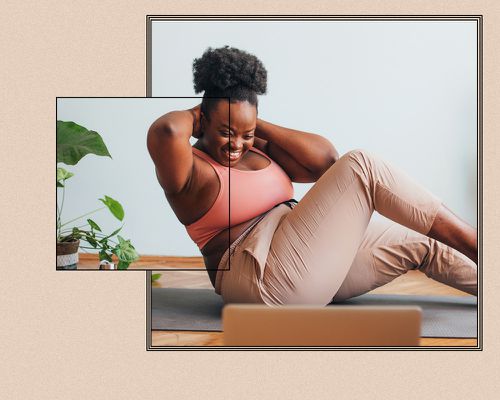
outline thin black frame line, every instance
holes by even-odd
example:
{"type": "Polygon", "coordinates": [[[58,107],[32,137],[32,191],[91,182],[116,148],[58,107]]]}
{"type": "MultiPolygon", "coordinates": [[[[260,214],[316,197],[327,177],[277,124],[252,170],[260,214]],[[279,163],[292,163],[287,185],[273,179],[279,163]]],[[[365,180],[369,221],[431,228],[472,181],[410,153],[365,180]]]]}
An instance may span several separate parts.
{"type": "MultiPolygon", "coordinates": [[[[231,222],[230,224],[231,218],[231,169],[229,166],[228,173],[228,196],[229,194],[228,203],[228,224],[229,230],[227,246],[227,251],[229,252],[228,257],[228,270],[231,271],[231,250],[230,252],[231,242],[230,238],[231,236],[231,222]]],[[[231,130],[231,102],[229,98],[228,107],[229,111],[228,120],[229,130],[231,130]]],[[[217,285],[217,272],[214,279],[214,290],[217,285]]],[[[228,151],[228,164],[230,164],[230,155],[228,151]]],[[[229,145],[230,148],[230,142],[229,145]]]]}
{"type": "Polygon", "coordinates": [[[452,20],[457,18],[462,19],[475,19],[482,18],[484,14],[467,15],[469,14],[452,14],[448,15],[436,14],[427,14],[403,15],[393,14],[347,15],[336,15],[300,14],[296,15],[292,14],[256,14],[250,15],[240,14],[233,14],[229,15],[221,14],[178,14],[164,15],[146,14],[146,20],[177,20],[184,21],[188,18],[212,19],[222,18],[226,20],[231,20],[235,18],[240,18],[250,20],[254,18],[263,18],[264,20],[281,19],[285,19],[290,18],[302,20],[316,20],[320,19],[333,20],[357,20],[380,19],[401,20],[406,21],[410,19],[424,20],[428,19],[433,20],[452,20]]]}
{"type": "MultiPolygon", "coordinates": [[[[178,350],[183,351],[198,351],[202,350],[213,351],[241,351],[239,350],[250,351],[408,351],[408,352],[425,350],[426,351],[479,351],[481,350],[474,347],[455,346],[443,347],[436,346],[416,347],[385,347],[363,346],[356,347],[352,346],[340,347],[342,346],[309,346],[277,346],[275,347],[255,346],[181,346],[183,347],[161,345],[157,346],[152,345],[145,350],[148,351],[174,351],[178,350]]],[[[204,334],[209,332],[200,332],[204,334]]],[[[170,331],[174,333],[176,331],[170,331]]]]}
{"type": "Polygon", "coordinates": [[[221,270],[224,271],[228,271],[228,269],[220,269],[214,268],[210,269],[202,268],[171,268],[167,269],[147,268],[118,269],[108,270],[101,270],[97,268],[93,269],[87,268],[81,268],[83,269],[65,270],[56,270],[58,271],[71,273],[76,271],[80,272],[89,271],[98,271],[102,272],[107,271],[113,272],[114,271],[122,271],[135,272],[154,271],[160,273],[185,271],[186,272],[193,271],[191,272],[212,271],[217,271],[221,270]]]}
{"type": "MultiPolygon", "coordinates": [[[[476,26],[478,46],[481,50],[481,58],[477,62],[478,67],[477,71],[480,76],[481,89],[478,92],[478,103],[480,106],[481,113],[478,113],[478,120],[480,120],[480,129],[476,131],[478,143],[482,143],[482,37],[482,26],[483,14],[476,16],[460,16],[459,21],[475,21],[479,23],[476,26]]],[[[426,350],[451,351],[456,350],[479,351],[483,350],[482,345],[483,343],[482,336],[478,334],[476,347],[468,346],[456,346],[443,348],[439,347],[435,347],[411,348],[411,350],[426,350]]],[[[420,16],[407,16],[395,15],[393,20],[391,17],[390,20],[407,21],[413,20],[418,21],[433,20],[456,21],[453,16],[420,16]]],[[[153,347],[154,350],[168,349],[173,350],[180,350],[199,349],[208,350],[212,349],[217,350],[232,350],[229,348],[221,348],[209,346],[202,346],[182,347],[184,348],[165,346],[167,347],[153,347]]],[[[482,255],[482,203],[482,184],[483,182],[481,174],[480,179],[481,190],[478,190],[481,201],[478,205],[478,209],[481,220],[477,223],[481,225],[481,229],[477,229],[481,245],[478,249],[478,253],[482,255]]],[[[185,17],[183,16],[173,16],[169,18],[155,19],[157,21],[175,21],[184,22],[188,20],[176,17],[185,17]]],[[[325,19],[329,21],[342,20],[351,21],[355,19],[344,16],[340,18],[335,18],[325,19]]],[[[482,149],[478,146],[478,155],[481,160],[480,168],[482,174],[482,149]]],[[[151,25],[153,21],[150,16],[146,16],[146,23],[151,25]]],[[[480,277],[478,284],[482,289],[482,274],[480,269],[480,277]]],[[[207,16],[196,16],[204,18],[202,20],[214,20],[207,16]]],[[[153,76],[147,76],[146,79],[150,85],[153,76]]],[[[360,21],[370,20],[366,16],[361,16],[360,21]]],[[[482,321],[482,308],[477,318],[482,321]]],[[[478,333],[482,331],[482,326],[478,322],[478,333]]],[[[274,15],[273,17],[278,17],[278,20],[284,20],[281,15],[274,15]]],[[[363,348],[353,347],[353,350],[366,350],[363,348]]],[[[309,18],[310,21],[318,21],[318,18],[309,18]]],[[[479,303],[482,306],[482,296],[479,296],[479,303]]],[[[373,350],[384,350],[384,348],[378,347],[373,350]]],[[[146,66],[152,60],[146,59],[146,66]]],[[[272,18],[266,18],[265,21],[272,21],[272,18]]],[[[146,97],[151,97],[151,93],[147,93],[146,97]]],[[[251,350],[258,350],[261,348],[253,348],[252,346],[251,350]]],[[[384,20],[380,18],[375,18],[376,21],[384,20]]],[[[146,89],[147,92],[151,86],[149,85],[146,89]]],[[[332,349],[331,347],[326,347],[327,350],[332,349]]],[[[280,347],[275,350],[282,350],[280,347]]],[[[213,16],[217,18],[222,16],[213,16]]],[[[296,349],[301,350],[293,347],[292,350],[296,349]]],[[[244,20],[248,21],[249,17],[244,20]]],[[[306,347],[308,350],[312,348],[306,347]]],[[[265,350],[271,350],[266,348],[265,350]]]]}
{"type": "MultiPolygon", "coordinates": [[[[480,324],[478,323],[477,327],[479,327],[476,329],[479,329],[480,324]]],[[[478,69],[478,76],[479,74],[479,67],[478,69]]],[[[477,317],[478,319],[479,317],[479,312],[477,317]]],[[[479,137],[479,135],[475,135],[477,136],[478,139],[479,137]]],[[[478,334],[478,338],[480,337],[479,335],[479,331],[478,334]]],[[[479,113],[478,115],[478,121],[479,119],[479,113]]],[[[229,263],[230,265],[230,260],[229,263]]],[[[192,268],[191,270],[193,270],[192,268]]],[[[204,347],[203,345],[202,347],[204,347]]],[[[479,102],[478,103],[479,105],[479,102]]],[[[479,149],[479,146],[478,147],[479,149]]],[[[481,342],[482,344],[482,341],[481,342]]]]}
{"type": "MultiPolygon", "coordinates": [[[[151,278],[152,274],[151,271],[147,271],[145,275],[146,275],[146,296],[145,309],[146,323],[147,331],[152,332],[152,308],[151,306],[152,302],[151,298],[152,294],[152,287],[151,278]]],[[[152,342],[152,334],[146,336],[145,342],[146,348],[146,352],[149,348],[153,347],[152,342]]]]}
{"type": "MultiPolygon", "coordinates": [[[[311,350],[316,351],[356,351],[360,350],[377,351],[451,351],[480,351],[484,350],[477,347],[467,346],[419,346],[415,347],[411,346],[327,346],[254,346],[183,346],[168,346],[162,345],[156,346],[152,345],[147,351],[186,350],[220,350],[224,351],[229,350],[242,350],[265,351],[273,350],[274,351],[305,351],[311,350]]],[[[187,332],[179,330],[170,330],[167,332],[187,332]]],[[[215,332],[213,331],[197,331],[202,333],[215,332]]],[[[162,332],[162,330],[153,330],[162,332]]]]}
{"type": "Polygon", "coordinates": [[[428,20],[418,19],[399,21],[394,20],[390,19],[376,19],[369,20],[365,19],[361,20],[334,20],[330,19],[320,20],[301,20],[291,19],[269,20],[256,19],[252,20],[244,19],[236,19],[232,20],[222,19],[213,19],[209,20],[205,19],[187,19],[182,21],[177,19],[163,20],[154,20],[151,22],[201,22],[199,23],[208,22],[229,22],[227,23],[236,22],[244,23],[259,22],[272,22],[270,21],[279,22],[336,22],[334,21],[340,22],[344,21],[365,23],[363,22],[433,22],[473,22],[478,20],[476,19],[469,19],[463,18],[465,19],[441,20],[443,19],[436,20],[428,20]]]}
{"type": "Polygon", "coordinates": [[[253,18],[236,18],[230,19],[214,17],[212,18],[203,18],[203,16],[196,16],[194,17],[180,19],[174,18],[151,19],[152,22],[170,21],[171,22],[201,22],[206,21],[229,22],[254,22],[259,21],[264,22],[273,21],[278,22],[282,21],[309,22],[321,22],[338,21],[361,22],[375,22],[379,21],[388,22],[398,22],[402,21],[407,22],[464,22],[477,20],[477,18],[458,17],[454,18],[410,18],[402,20],[390,18],[359,18],[355,19],[339,18],[278,18],[263,18],[259,17],[253,18]]]}
{"type": "Polygon", "coordinates": [[[482,324],[483,316],[483,233],[484,226],[483,219],[483,192],[484,188],[483,181],[483,164],[484,160],[483,155],[483,71],[483,17],[477,21],[477,80],[478,78],[477,87],[477,120],[478,118],[477,137],[478,164],[477,171],[478,199],[477,204],[478,218],[477,222],[478,228],[477,232],[478,238],[478,284],[480,296],[478,300],[477,319],[478,343],[481,349],[483,348],[483,328],[482,324]]]}
{"type": "Polygon", "coordinates": [[[152,80],[153,72],[152,59],[153,37],[152,28],[153,30],[153,21],[146,14],[145,25],[146,23],[145,32],[146,30],[145,63],[146,68],[145,75],[145,97],[152,97],[152,80]]]}
{"type": "MultiPolygon", "coordinates": [[[[87,96],[83,97],[75,96],[56,96],[56,100],[61,99],[153,99],[151,100],[158,99],[193,99],[197,98],[199,99],[203,99],[203,96],[144,96],[87,96]]],[[[204,98],[219,99],[228,99],[227,97],[207,96],[204,98]]]]}
{"type": "MultiPolygon", "coordinates": [[[[411,346],[375,346],[371,345],[361,346],[323,346],[317,345],[307,346],[303,345],[297,346],[292,346],[288,345],[282,346],[250,346],[246,345],[238,346],[182,346],[182,349],[178,349],[177,346],[167,346],[162,345],[158,346],[151,346],[151,350],[175,350],[194,349],[198,350],[202,349],[219,350],[279,350],[277,351],[286,350],[344,350],[348,351],[357,350],[369,350],[378,351],[383,350],[387,351],[400,350],[407,351],[424,350],[453,351],[457,350],[468,351],[468,350],[481,351],[480,349],[468,346],[450,346],[446,347],[438,346],[415,347],[411,346]]],[[[167,332],[186,332],[179,330],[170,330],[167,332]]],[[[213,331],[197,331],[204,333],[215,332],[213,331]]],[[[164,331],[155,329],[154,331],[164,331]]]]}
{"type": "Polygon", "coordinates": [[[147,78],[152,76],[152,62],[148,62],[148,60],[152,60],[152,23],[146,18],[145,24],[146,22],[145,30],[146,34],[145,41],[146,41],[145,46],[146,68],[145,79],[145,85],[146,97],[151,97],[152,89],[152,80],[147,78]]]}
{"type": "MultiPolygon", "coordinates": [[[[73,96],[56,96],[56,128],[58,119],[57,116],[58,100],[63,99],[140,99],[180,99],[178,98],[187,99],[201,99],[205,98],[214,99],[224,99],[229,100],[229,113],[230,111],[230,98],[223,96],[163,96],[153,97],[131,96],[118,97],[98,96],[83,97],[73,96]]],[[[218,271],[218,268],[213,269],[201,268],[170,268],[172,269],[158,270],[159,271],[218,271]]],[[[103,270],[106,271],[157,271],[153,268],[134,268],[129,270],[129,269],[120,270],[116,269],[110,270],[103,270]]],[[[59,271],[68,271],[72,272],[77,271],[102,271],[98,267],[91,269],[87,268],[83,269],[65,270],[56,270],[59,271]]],[[[56,212],[57,210],[57,200],[58,194],[56,189],[56,212]]],[[[230,268],[230,264],[228,269],[220,269],[227,272],[230,268]]],[[[228,249],[231,241],[228,238],[228,249]]],[[[55,163],[57,173],[57,159],[55,163]]],[[[228,222],[229,230],[231,229],[230,225],[228,222]]],[[[229,125],[230,123],[230,114],[229,116],[229,125]]],[[[90,255],[95,253],[86,253],[90,255]]],[[[57,233],[57,225],[56,227],[56,235],[57,233]]]]}
{"type": "MultiPolygon", "coordinates": [[[[483,349],[477,346],[455,346],[430,346],[400,347],[396,346],[390,347],[382,346],[378,347],[372,346],[348,346],[344,347],[338,346],[324,346],[320,347],[312,346],[277,346],[268,348],[264,346],[227,346],[223,345],[217,346],[168,346],[162,345],[156,346],[151,344],[147,351],[168,351],[172,350],[176,351],[197,350],[213,350],[217,351],[236,350],[269,351],[269,350],[284,351],[284,350],[299,351],[319,350],[326,351],[363,351],[367,350],[372,351],[483,351],[483,349]]],[[[163,330],[151,330],[149,335],[152,343],[152,332],[161,331],[163,330]]],[[[221,333],[212,331],[196,331],[203,333],[221,333]]],[[[184,331],[168,330],[168,332],[190,332],[186,330],[184,331]]],[[[466,338],[470,340],[475,338],[466,338]]],[[[454,339],[452,338],[443,338],[446,339],[454,339]]]]}

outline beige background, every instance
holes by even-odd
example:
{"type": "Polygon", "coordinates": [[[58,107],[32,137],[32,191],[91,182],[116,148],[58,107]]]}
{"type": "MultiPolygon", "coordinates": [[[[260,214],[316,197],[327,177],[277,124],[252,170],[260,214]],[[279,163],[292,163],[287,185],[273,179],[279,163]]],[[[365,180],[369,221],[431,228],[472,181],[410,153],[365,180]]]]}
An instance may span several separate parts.
{"type": "Polygon", "coordinates": [[[193,399],[210,398],[349,398],[493,398],[498,394],[500,353],[499,290],[499,213],[495,207],[499,202],[500,191],[498,182],[500,74],[500,7],[494,1],[420,2],[359,1],[331,2],[252,2],[252,8],[244,2],[205,2],[202,10],[198,1],[187,2],[87,1],[68,5],[51,1],[23,2],[2,0],[0,7],[1,134],[0,157],[2,164],[1,220],[0,245],[2,251],[0,305],[0,398],[44,399],[179,398],[193,399]],[[145,273],[56,272],[54,237],[55,205],[55,96],[145,96],[145,14],[217,14],[254,13],[269,14],[484,14],[484,20],[484,308],[484,351],[356,352],[237,352],[233,351],[145,352],[145,273]]]}

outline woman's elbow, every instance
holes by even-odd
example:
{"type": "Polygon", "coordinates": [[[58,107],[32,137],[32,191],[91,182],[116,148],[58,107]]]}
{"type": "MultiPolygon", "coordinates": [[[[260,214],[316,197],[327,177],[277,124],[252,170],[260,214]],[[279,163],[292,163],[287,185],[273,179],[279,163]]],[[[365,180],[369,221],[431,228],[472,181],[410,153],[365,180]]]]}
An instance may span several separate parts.
{"type": "Polygon", "coordinates": [[[336,162],[337,162],[340,156],[339,155],[338,151],[332,146],[330,150],[327,153],[324,158],[325,159],[324,163],[325,167],[324,169],[325,171],[336,162]]]}
{"type": "Polygon", "coordinates": [[[334,164],[337,162],[340,156],[336,149],[332,145],[332,148],[324,157],[323,167],[318,171],[317,178],[318,179],[334,164]]]}
{"type": "Polygon", "coordinates": [[[317,169],[315,174],[314,175],[314,182],[318,180],[339,158],[339,156],[337,152],[335,150],[335,152],[325,157],[324,161],[321,168],[317,169]]]}
{"type": "Polygon", "coordinates": [[[333,165],[336,161],[337,162],[340,157],[339,153],[338,152],[335,147],[332,146],[332,149],[329,155],[329,161],[328,159],[329,165],[329,166],[333,165]]]}
{"type": "Polygon", "coordinates": [[[323,157],[328,168],[336,162],[339,158],[340,157],[338,152],[334,145],[327,138],[323,137],[323,151],[322,151],[324,155],[323,157]]]}

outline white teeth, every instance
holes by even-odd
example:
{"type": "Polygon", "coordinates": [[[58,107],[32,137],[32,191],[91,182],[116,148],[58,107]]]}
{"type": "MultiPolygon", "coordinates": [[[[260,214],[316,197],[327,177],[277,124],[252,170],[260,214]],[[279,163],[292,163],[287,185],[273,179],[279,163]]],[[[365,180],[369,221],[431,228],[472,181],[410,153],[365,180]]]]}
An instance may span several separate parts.
{"type": "Polygon", "coordinates": [[[234,159],[238,158],[241,154],[241,152],[229,152],[226,150],[224,150],[224,153],[228,154],[230,159],[234,159]]]}

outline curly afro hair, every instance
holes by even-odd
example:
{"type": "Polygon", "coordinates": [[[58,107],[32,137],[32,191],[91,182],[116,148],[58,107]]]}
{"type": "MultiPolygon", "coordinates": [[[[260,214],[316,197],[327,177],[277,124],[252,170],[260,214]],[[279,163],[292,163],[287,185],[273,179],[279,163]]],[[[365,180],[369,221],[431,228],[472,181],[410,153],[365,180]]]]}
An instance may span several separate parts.
{"type": "Polygon", "coordinates": [[[194,89],[196,93],[204,92],[204,94],[201,106],[201,110],[208,117],[211,110],[219,99],[209,99],[212,97],[224,97],[229,98],[232,103],[239,101],[247,101],[251,104],[257,106],[258,104],[257,95],[265,94],[267,89],[267,72],[261,61],[255,56],[246,52],[233,47],[225,46],[217,49],[208,48],[200,58],[196,58],[193,62],[193,75],[194,89]]]}

